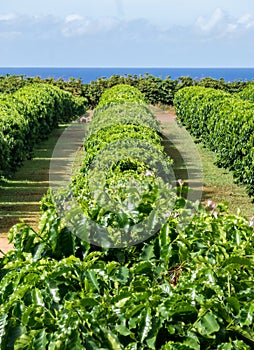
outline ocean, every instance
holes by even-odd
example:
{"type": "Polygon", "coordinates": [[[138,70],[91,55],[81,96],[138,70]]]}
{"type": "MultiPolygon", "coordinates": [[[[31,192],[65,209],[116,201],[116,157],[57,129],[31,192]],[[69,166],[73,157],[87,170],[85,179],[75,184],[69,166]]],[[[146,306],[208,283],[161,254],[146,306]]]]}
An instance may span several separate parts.
{"type": "Polygon", "coordinates": [[[38,76],[42,79],[50,78],[61,79],[67,81],[71,78],[81,79],[83,83],[88,83],[99,78],[108,78],[113,75],[136,75],[140,76],[148,73],[154,76],[164,79],[168,76],[172,79],[176,79],[182,76],[188,76],[199,81],[201,78],[208,77],[218,79],[222,78],[226,81],[230,82],[235,81],[250,81],[254,80],[254,68],[147,68],[136,68],[132,67],[120,68],[78,68],[53,68],[41,67],[35,68],[23,67],[1,68],[0,66],[0,76],[11,75],[23,75],[27,77],[34,77],[38,76]]]}

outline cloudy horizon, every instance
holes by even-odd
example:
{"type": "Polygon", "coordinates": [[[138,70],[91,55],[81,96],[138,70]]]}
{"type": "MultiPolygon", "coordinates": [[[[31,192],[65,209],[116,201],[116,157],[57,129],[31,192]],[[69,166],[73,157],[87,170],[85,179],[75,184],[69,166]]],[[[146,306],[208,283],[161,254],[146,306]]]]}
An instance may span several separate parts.
{"type": "MultiPolygon", "coordinates": [[[[154,7],[154,2],[147,1],[144,8],[145,1],[141,0],[135,5],[132,0],[128,2],[121,0],[106,0],[96,13],[95,3],[101,3],[96,0],[94,4],[85,5],[81,0],[73,0],[73,6],[66,0],[62,0],[62,7],[57,8],[56,3],[60,4],[58,0],[54,1],[55,7],[46,0],[43,7],[41,1],[29,7],[13,6],[18,4],[17,0],[10,0],[10,5],[6,4],[0,10],[0,43],[1,47],[0,66],[13,67],[29,66],[34,67],[42,66],[111,67],[117,66],[162,67],[253,67],[254,47],[253,41],[254,33],[254,4],[244,1],[241,6],[234,1],[215,1],[213,5],[205,6],[205,2],[198,8],[191,9],[190,4],[185,0],[170,3],[163,0],[157,0],[157,4],[162,3],[165,7],[154,7]],[[180,4],[190,11],[188,16],[184,11],[182,18],[179,9],[180,4]],[[171,15],[175,10],[175,16],[171,15]]],[[[29,5],[31,0],[26,0],[24,4],[29,5]]],[[[196,5],[202,2],[196,0],[196,5]]]]}

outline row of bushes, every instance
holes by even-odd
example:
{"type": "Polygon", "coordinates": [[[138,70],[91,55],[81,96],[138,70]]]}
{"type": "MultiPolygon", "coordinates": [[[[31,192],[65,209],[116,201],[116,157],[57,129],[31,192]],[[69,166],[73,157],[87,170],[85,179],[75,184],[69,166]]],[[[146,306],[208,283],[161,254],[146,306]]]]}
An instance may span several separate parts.
{"type": "MultiPolygon", "coordinates": [[[[114,232],[119,238],[114,237],[106,231],[105,235],[109,237],[108,243],[110,246],[132,244],[137,240],[142,240],[142,230],[140,226],[135,228],[140,231],[140,237],[135,230],[134,226],[145,219],[153,211],[162,189],[163,184],[159,181],[160,177],[168,177],[170,173],[170,162],[163,150],[158,132],[159,125],[155,117],[145,104],[145,97],[135,88],[125,84],[121,84],[111,88],[103,94],[97,107],[94,112],[93,118],[84,142],[85,156],[80,172],[73,181],[73,191],[79,204],[89,218],[99,224],[112,227],[116,229],[126,229],[126,233],[114,232]]],[[[93,242],[99,241],[99,246],[102,238],[100,230],[98,237],[93,233],[93,242]]],[[[155,214],[151,225],[155,225],[157,218],[155,214]]]]}
{"type": "MultiPolygon", "coordinates": [[[[145,350],[150,349],[173,350],[177,349],[190,350],[251,350],[254,346],[253,299],[254,247],[253,220],[249,222],[245,217],[229,215],[223,212],[223,206],[210,202],[204,209],[179,197],[174,198],[174,208],[170,204],[170,197],[167,198],[167,210],[164,214],[164,222],[156,234],[148,235],[147,239],[134,246],[116,249],[95,246],[90,244],[94,230],[90,230],[87,241],[79,238],[79,232],[71,230],[64,218],[60,216],[55,200],[62,196],[63,209],[67,218],[71,203],[65,206],[64,191],[53,196],[49,194],[42,200],[42,214],[37,232],[22,222],[10,230],[10,239],[14,244],[14,250],[7,253],[5,257],[0,259],[0,346],[2,350],[40,349],[44,350],[77,349],[145,350]],[[197,209],[195,216],[189,215],[193,206],[197,209]]],[[[162,161],[161,167],[155,166],[162,153],[159,143],[150,135],[146,141],[130,137],[116,142],[116,135],[105,144],[100,144],[97,123],[93,123],[85,141],[86,156],[90,151],[89,139],[96,136],[100,151],[96,153],[92,146],[91,159],[81,171],[82,178],[89,174],[98,177],[98,182],[90,183],[90,191],[95,184],[94,199],[100,203],[99,195],[106,195],[114,201],[110,209],[118,214],[126,212],[125,200],[128,195],[133,195],[128,202],[129,219],[144,221],[145,217],[135,217],[132,209],[140,199],[139,194],[149,195],[143,203],[142,210],[145,215],[151,213],[152,199],[157,197],[156,176],[153,166],[162,173],[169,170],[162,161]],[[132,147],[135,142],[136,146],[151,145],[141,155],[132,147]],[[109,176],[105,180],[104,194],[99,189],[105,170],[109,176]],[[157,152],[155,158],[149,151],[157,152]]],[[[97,214],[87,190],[88,207],[82,208],[98,222],[115,230],[127,225],[124,215],[111,222],[101,206],[101,216],[97,214]]],[[[112,111],[112,120],[116,106],[108,105],[96,109],[96,117],[103,124],[103,116],[112,111]]],[[[133,108],[133,101],[118,105],[127,126],[132,125],[131,120],[127,121],[129,103],[133,108]]],[[[75,210],[69,219],[80,219],[75,210]]],[[[152,121],[151,117],[147,125],[141,118],[141,125],[148,127],[152,121]]],[[[118,124],[120,116],[115,116],[118,124]]],[[[103,244],[103,231],[100,238],[103,244]]],[[[159,209],[164,210],[158,202],[159,209]]],[[[85,188],[80,187],[79,193],[85,188]]],[[[142,235],[142,231],[136,233],[142,235]]]]}
{"type": "Polygon", "coordinates": [[[40,84],[34,84],[24,87],[11,94],[0,94],[0,141],[1,145],[0,164],[0,175],[8,175],[18,167],[25,159],[29,158],[34,147],[38,142],[48,136],[49,132],[54,128],[58,126],[58,123],[70,121],[85,112],[85,102],[83,98],[74,97],[70,94],[52,85],[40,84]]]}
{"type": "Polygon", "coordinates": [[[70,78],[68,82],[62,79],[56,80],[52,78],[48,78],[43,80],[39,77],[27,78],[24,76],[12,76],[0,77],[0,92],[11,93],[24,86],[34,83],[45,83],[55,85],[60,88],[71,93],[75,96],[85,97],[88,102],[88,107],[92,109],[96,107],[101,96],[106,90],[118,84],[127,84],[135,87],[143,93],[146,99],[147,103],[155,104],[162,103],[160,104],[172,105],[175,93],[181,88],[189,86],[196,86],[209,87],[226,91],[232,93],[236,93],[242,90],[249,83],[245,81],[239,81],[227,82],[223,79],[203,78],[199,80],[192,79],[191,77],[185,76],[180,77],[177,79],[173,79],[169,76],[164,79],[147,74],[143,75],[123,75],[125,76],[114,75],[109,78],[99,78],[89,84],[84,84],[81,79],[70,78]]]}
{"type": "Polygon", "coordinates": [[[233,95],[222,91],[209,88],[193,87],[185,88],[179,91],[175,96],[174,103],[177,115],[179,119],[190,131],[195,136],[197,140],[201,141],[210,149],[216,153],[218,166],[228,168],[233,171],[235,179],[246,186],[249,195],[254,196],[254,166],[253,162],[254,150],[254,141],[253,137],[254,123],[254,119],[253,115],[254,105],[252,101],[254,100],[254,85],[244,88],[241,93],[233,95]]]}

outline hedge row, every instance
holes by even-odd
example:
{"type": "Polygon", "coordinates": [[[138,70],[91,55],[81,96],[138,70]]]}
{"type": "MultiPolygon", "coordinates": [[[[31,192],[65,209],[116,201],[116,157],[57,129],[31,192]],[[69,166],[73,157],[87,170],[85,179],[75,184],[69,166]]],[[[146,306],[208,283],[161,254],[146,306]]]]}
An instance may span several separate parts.
{"type": "Polygon", "coordinates": [[[238,95],[231,96],[230,94],[217,90],[198,87],[191,87],[180,90],[176,95],[174,101],[177,115],[179,119],[190,131],[197,139],[202,141],[208,148],[216,152],[218,165],[232,170],[236,180],[246,185],[249,196],[254,196],[254,166],[253,162],[254,150],[254,118],[253,113],[254,105],[252,102],[243,100],[238,96],[244,96],[249,95],[250,88],[238,95]]]}
{"type": "Polygon", "coordinates": [[[251,83],[243,89],[238,93],[238,95],[241,99],[251,101],[249,102],[254,102],[254,83],[251,83]]]}
{"type": "Polygon", "coordinates": [[[57,126],[59,122],[66,122],[73,119],[85,112],[84,98],[74,98],[71,94],[51,85],[41,84],[35,84],[21,88],[12,94],[0,94],[0,141],[1,145],[0,166],[0,175],[5,175],[9,174],[13,171],[26,159],[30,157],[34,146],[41,140],[47,137],[51,130],[57,126]]]}
{"type": "Polygon", "coordinates": [[[73,190],[78,201],[88,217],[98,223],[108,226],[121,227],[131,226],[143,220],[153,209],[159,191],[156,177],[167,177],[170,172],[169,166],[170,162],[168,158],[164,153],[161,144],[161,139],[158,133],[159,125],[154,116],[145,104],[144,96],[135,88],[127,85],[117,85],[107,91],[103,94],[96,110],[84,142],[85,158],[80,172],[73,181],[73,190]],[[96,201],[93,200],[98,192],[101,188],[100,198],[96,201]]]}

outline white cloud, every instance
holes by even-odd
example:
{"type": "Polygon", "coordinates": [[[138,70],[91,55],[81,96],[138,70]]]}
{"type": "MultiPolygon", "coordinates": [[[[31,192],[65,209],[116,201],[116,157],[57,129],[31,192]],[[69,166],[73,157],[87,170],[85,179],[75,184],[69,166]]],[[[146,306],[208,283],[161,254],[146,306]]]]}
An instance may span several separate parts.
{"type": "Polygon", "coordinates": [[[103,38],[110,41],[111,40],[115,41],[120,40],[132,41],[131,40],[139,41],[137,40],[150,40],[159,34],[159,30],[146,19],[126,20],[121,20],[115,17],[106,17],[92,18],[84,17],[84,18],[75,15],[71,15],[66,18],[63,26],[62,27],[62,32],[65,37],[82,37],[86,38],[91,37],[95,38],[99,40],[103,38]]]}
{"type": "Polygon", "coordinates": [[[0,66],[6,64],[15,58],[20,66],[19,58],[23,55],[23,63],[30,59],[32,63],[37,62],[41,65],[45,64],[49,65],[58,64],[69,65],[85,65],[85,59],[90,61],[92,65],[103,63],[103,64],[114,65],[113,60],[118,60],[120,66],[129,61],[129,65],[159,65],[173,64],[178,65],[197,65],[202,60],[208,64],[212,65],[213,59],[221,61],[222,54],[228,58],[223,62],[229,62],[233,65],[233,59],[251,60],[254,54],[253,38],[254,34],[254,18],[252,14],[248,13],[233,17],[218,7],[207,17],[199,16],[192,25],[178,26],[170,24],[162,27],[145,18],[126,19],[112,16],[96,17],[87,17],[77,12],[67,14],[62,17],[36,15],[30,16],[21,15],[10,13],[0,15],[0,44],[2,48],[0,60],[0,66]],[[237,57],[233,50],[237,51],[237,57]],[[90,55],[86,54],[89,49],[90,55]]]}
{"type": "Polygon", "coordinates": [[[82,36],[86,36],[104,35],[111,31],[117,30],[121,26],[121,22],[115,18],[111,17],[103,17],[96,19],[86,17],[84,18],[80,16],[76,15],[72,15],[66,17],[65,23],[62,27],[62,32],[64,36],[69,37],[82,36]]]}
{"type": "Polygon", "coordinates": [[[0,33],[18,33],[24,37],[49,38],[52,36],[62,38],[92,38],[96,40],[104,39],[108,41],[113,40],[123,40],[129,42],[132,40],[139,41],[151,41],[156,40],[166,42],[172,42],[183,41],[187,38],[192,41],[205,40],[212,40],[215,38],[222,38],[231,37],[236,34],[240,36],[244,35],[254,29],[254,18],[252,14],[247,13],[236,18],[231,17],[225,12],[221,8],[217,8],[209,17],[199,16],[192,26],[173,26],[169,24],[168,27],[159,27],[147,19],[138,18],[130,20],[126,19],[120,19],[114,16],[96,17],[84,17],[77,13],[69,14],[63,18],[51,16],[25,16],[12,13],[0,14],[0,33]]]}
{"type": "Polygon", "coordinates": [[[254,28],[254,18],[252,14],[248,13],[239,17],[234,17],[230,16],[220,8],[218,8],[208,17],[204,17],[202,16],[198,17],[194,24],[193,28],[195,35],[201,35],[204,41],[204,38],[208,40],[219,38],[225,40],[233,40],[239,39],[245,36],[250,34],[254,28]]]}
{"type": "Polygon", "coordinates": [[[67,16],[66,15],[65,22],[67,23],[75,21],[82,21],[83,19],[83,17],[77,14],[72,14],[67,16]]]}
{"type": "Polygon", "coordinates": [[[225,21],[225,16],[223,12],[220,8],[217,8],[211,16],[212,17],[208,18],[201,16],[197,18],[196,23],[195,23],[197,27],[201,29],[201,31],[208,32],[219,26],[219,25],[225,21]]]}
{"type": "Polygon", "coordinates": [[[248,29],[254,26],[254,16],[251,14],[245,14],[245,15],[240,17],[237,22],[240,26],[244,26],[247,30],[248,29]]]}
{"type": "Polygon", "coordinates": [[[1,15],[0,13],[0,21],[6,21],[15,20],[17,16],[15,15],[17,14],[11,13],[6,13],[8,14],[3,14],[1,15]]]}

